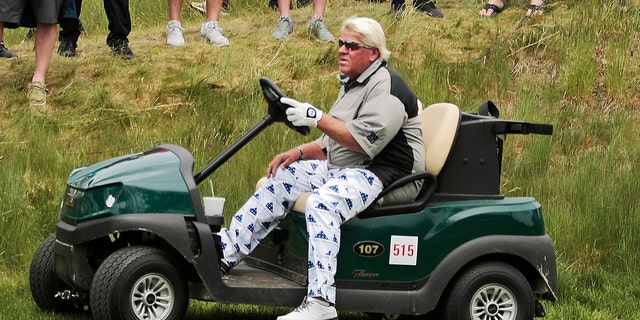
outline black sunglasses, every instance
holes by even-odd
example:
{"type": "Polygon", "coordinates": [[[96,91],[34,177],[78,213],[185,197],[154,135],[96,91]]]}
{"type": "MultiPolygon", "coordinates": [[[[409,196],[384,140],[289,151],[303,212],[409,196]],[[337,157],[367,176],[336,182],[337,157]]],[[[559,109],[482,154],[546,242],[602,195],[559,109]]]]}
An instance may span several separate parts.
{"type": "Polygon", "coordinates": [[[370,49],[374,47],[356,41],[348,40],[344,40],[340,38],[338,40],[338,48],[342,47],[343,45],[350,51],[358,50],[360,48],[365,48],[370,49]]]}

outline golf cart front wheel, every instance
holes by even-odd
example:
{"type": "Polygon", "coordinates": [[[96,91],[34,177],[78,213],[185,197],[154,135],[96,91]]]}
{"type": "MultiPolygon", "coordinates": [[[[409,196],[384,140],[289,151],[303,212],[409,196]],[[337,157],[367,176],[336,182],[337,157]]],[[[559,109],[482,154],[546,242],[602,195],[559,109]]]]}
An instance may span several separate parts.
{"type": "Polygon", "coordinates": [[[144,246],[135,246],[121,249],[110,255],[100,266],[96,272],[91,286],[90,297],[90,304],[92,313],[95,319],[100,320],[114,319],[133,320],[167,320],[182,319],[188,306],[188,291],[186,283],[178,269],[171,262],[170,256],[156,248],[144,246]]]}
{"type": "Polygon", "coordinates": [[[534,309],[535,301],[532,290],[527,280],[519,271],[509,264],[498,262],[486,262],[473,267],[462,274],[454,284],[448,296],[442,309],[442,319],[449,320],[532,320],[534,316],[534,309]]]}
{"type": "Polygon", "coordinates": [[[71,312],[81,309],[70,299],[62,299],[63,292],[73,292],[72,288],[66,285],[58,277],[55,271],[55,257],[54,250],[56,238],[55,234],[52,234],[40,244],[33,257],[30,268],[29,280],[32,296],[39,308],[46,311],[65,312],[71,312]]]}

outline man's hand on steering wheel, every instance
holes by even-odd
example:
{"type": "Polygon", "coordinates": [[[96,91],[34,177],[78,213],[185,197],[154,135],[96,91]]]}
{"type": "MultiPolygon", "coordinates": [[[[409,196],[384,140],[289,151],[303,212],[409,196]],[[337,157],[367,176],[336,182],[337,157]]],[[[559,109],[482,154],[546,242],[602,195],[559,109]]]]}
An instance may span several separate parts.
{"type": "Polygon", "coordinates": [[[287,119],[289,121],[296,126],[308,126],[317,127],[317,123],[322,117],[323,111],[319,109],[308,103],[303,103],[291,98],[286,97],[282,97],[280,100],[281,103],[291,106],[286,109],[287,119]]]}

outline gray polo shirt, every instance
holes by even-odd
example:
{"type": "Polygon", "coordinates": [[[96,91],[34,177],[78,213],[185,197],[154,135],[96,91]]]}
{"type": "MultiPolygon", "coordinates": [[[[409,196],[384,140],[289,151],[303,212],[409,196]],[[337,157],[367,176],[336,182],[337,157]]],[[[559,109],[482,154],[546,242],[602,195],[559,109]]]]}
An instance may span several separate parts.
{"type": "Polygon", "coordinates": [[[418,116],[418,102],[417,97],[402,78],[382,60],[376,61],[355,80],[344,77],[340,79],[343,85],[336,101],[328,114],[345,122],[350,133],[365,151],[366,155],[347,149],[324,134],[317,141],[326,154],[330,168],[349,167],[359,167],[368,169],[380,178],[385,187],[399,178],[414,172],[425,170],[424,146],[421,133],[421,122],[418,116]]]}

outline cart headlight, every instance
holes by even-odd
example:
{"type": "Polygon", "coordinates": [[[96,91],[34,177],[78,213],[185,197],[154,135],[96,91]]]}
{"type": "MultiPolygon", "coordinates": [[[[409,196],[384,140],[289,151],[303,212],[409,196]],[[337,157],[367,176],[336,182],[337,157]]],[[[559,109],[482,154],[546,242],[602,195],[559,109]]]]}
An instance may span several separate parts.
{"type": "Polygon", "coordinates": [[[80,199],[84,194],[84,192],[74,188],[70,187],[68,187],[64,198],[63,205],[73,211],[75,210],[79,197],[80,199]]]}

